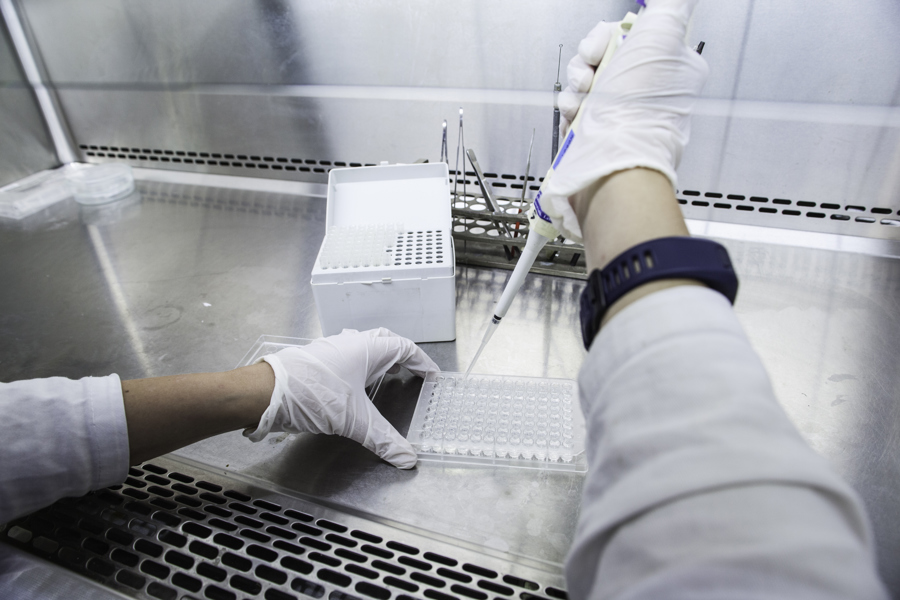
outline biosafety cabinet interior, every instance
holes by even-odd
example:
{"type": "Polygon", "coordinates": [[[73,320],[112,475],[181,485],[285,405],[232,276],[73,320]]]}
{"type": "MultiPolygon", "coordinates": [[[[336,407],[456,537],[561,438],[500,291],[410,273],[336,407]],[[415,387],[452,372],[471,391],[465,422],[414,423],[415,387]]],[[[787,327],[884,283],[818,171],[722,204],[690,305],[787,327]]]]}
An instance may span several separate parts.
{"type": "MultiPolygon", "coordinates": [[[[446,372],[466,369],[526,231],[517,209],[532,199],[550,162],[553,91],[562,43],[562,70],[596,20],[622,18],[633,2],[460,1],[262,2],[0,0],[0,187],[67,163],[126,163],[136,175],[136,194],[122,204],[82,208],[69,199],[25,219],[0,221],[0,375],[3,381],[37,377],[119,374],[123,379],[230,369],[262,335],[314,338],[322,334],[310,280],[326,230],[326,186],[330,170],[441,159],[442,123],[447,121],[451,240],[455,249],[455,341],[422,346],[446,372]],[[472,166],[456,159],[461,107],[465,147],[476,150],[486,185],[505,211],[489,216],[472,166]],[[533,131],[534,148],[527,180],[525,169],[533,131]],[[498,234],[505,227],[518,233],[511,241],[498,234]]],[[[900,281],[900,13],[895,2],[738,0],[700,3],[687,35],[691,45],[704,41],[710,76],[694,112],[690,142],[681,161],[677,196],[691,231],[725,243],[741,279],[736,312],[771,376],[776,395],[803,437],[860,493],[870,514],[882,578],[900,595],[900,441],[898,292],[900,281]]],[[[122,486],[64,502],[0,530],[0,553],[36,584],[70,597],[305,597],[403,599],[565,598],[562,563],[575,531],[583,473],[424,463],[412,473],[392,469],[346,439],[277,435],[252,446],[236,432],[215,437],[136,468],[122,486]]],[[[581,247],[560,240],[546,249],[477,366],[484,374],[573,380],[585,355],[579,340],[577,302],[585,274],[581,247]]],[[[385,379],[375,403],[405,435],[422,382],[409,374],[385,379]]]]}

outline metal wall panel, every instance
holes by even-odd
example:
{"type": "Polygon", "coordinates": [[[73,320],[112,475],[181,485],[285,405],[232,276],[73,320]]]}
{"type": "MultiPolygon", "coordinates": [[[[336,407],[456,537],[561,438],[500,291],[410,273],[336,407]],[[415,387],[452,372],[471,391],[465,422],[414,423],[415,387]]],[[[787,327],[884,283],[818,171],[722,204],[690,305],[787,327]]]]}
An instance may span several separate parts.
{"type": "Polygon", "coordinates": [[[48,132],[33,91],[25,79],[4,22],[0,18],[0,186],[18,180],[38,171],[52,167],[58,164],[52,141],[48,132]]]}
{"type": "MultiPolygon", "coordinates": [[[[550,159],[551,88],[556,76],[557,47],[562,42],[564,64],[574,53],[578,42],[598,19],[617,19],[634,4],[628,0],[556,3],[537,0],[442,1],[240,2],[89,0],[23,0],[26,16],[85,161],[124,160],[140,166],[162,166],[105,147],[268,156],[332,162],[412,161],[418,158],[438,159],[442,119],[450,121],[451,169],[458,107],[465,107],[466,144],[475,148],[487,172],[522,175],[531,129],[536,129],[534,174],[547,170],[550,159]]],[[[682,189],[840,205],[887,209],[896,218],[900,205],[900,62],[900,8],[893,0],[818,2],[814,10],[799,2],[739,0],[727,3],[701,2],[688,36],[691,43],[704,39],[711,74],[694,119],[693,139],[678,171],[682,189]]],[[[779,209],[777,216],[687,205],[687,217],[777,226],[834,232],[846,227],[829,219],[801,221],[779,209]]],[[[252,171],[241,166],[171,165],[167,168],[324,181],[324,172],[252,171]]],[[[856,236],[897,237],[893,227],[857,227],[856,236]]]]}

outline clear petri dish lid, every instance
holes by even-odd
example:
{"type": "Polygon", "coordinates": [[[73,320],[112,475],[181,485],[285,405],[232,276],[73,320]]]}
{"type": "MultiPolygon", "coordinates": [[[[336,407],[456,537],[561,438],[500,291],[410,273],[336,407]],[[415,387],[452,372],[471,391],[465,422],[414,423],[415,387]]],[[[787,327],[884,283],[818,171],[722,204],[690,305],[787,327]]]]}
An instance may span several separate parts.
{"type": "Polygon", "coordinates": [[[131,167],[127,164],[115,163],[107,163],[78,169],[70,172],[66,176],[73,186],[75,200],[82,204],[99,204],[113,201],[125,197],[134,191],[134,180],[131,167]]]}

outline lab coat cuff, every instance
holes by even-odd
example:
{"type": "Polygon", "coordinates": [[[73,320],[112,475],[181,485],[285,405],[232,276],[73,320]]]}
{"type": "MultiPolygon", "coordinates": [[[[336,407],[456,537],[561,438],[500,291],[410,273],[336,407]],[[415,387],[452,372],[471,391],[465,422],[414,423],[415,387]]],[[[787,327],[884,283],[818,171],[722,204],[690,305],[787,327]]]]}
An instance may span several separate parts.
{"type": "Polygon", "coordinates": [[[118,375],[114,374],[104,377],[90,377],[80,380],[84,387],[85,396],[89,401],[87,417],[90,430],[92,471],[91,476],[91,489],[98,489],[121,483],[126,478],[130,463],[129,443],[121,381],[118,375]]]}

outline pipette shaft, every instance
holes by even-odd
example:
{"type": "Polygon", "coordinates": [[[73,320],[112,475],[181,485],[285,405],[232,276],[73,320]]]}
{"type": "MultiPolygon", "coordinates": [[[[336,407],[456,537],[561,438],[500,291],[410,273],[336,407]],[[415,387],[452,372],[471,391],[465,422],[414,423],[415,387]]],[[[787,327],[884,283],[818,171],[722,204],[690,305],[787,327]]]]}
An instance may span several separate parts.
{"type": "Polygon", "coordinates": [[[550,239],[534,231],[531,231],[528,235],[525,246],[500,298],[495,306],[492,320],[498,323],[506,314],[531,267],[534,263],[539,253],[550,239]]]}

